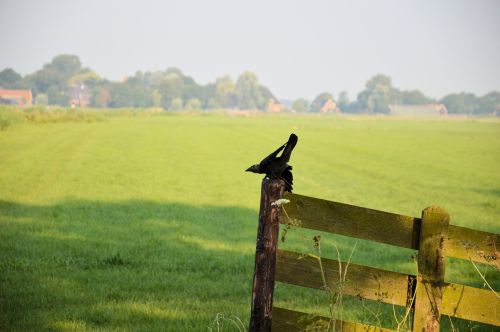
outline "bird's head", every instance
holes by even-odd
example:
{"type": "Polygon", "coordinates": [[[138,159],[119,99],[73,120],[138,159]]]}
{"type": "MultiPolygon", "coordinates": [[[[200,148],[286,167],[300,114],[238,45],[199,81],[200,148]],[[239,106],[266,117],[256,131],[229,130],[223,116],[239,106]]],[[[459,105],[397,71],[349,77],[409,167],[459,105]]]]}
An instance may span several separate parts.
{"type": "Polygon", "coordinates": [[[259,173],[260,169],[259,168],[259,164],[256,164],[249,167],[249,168],[244,171],[248,172],[259,173]]]}

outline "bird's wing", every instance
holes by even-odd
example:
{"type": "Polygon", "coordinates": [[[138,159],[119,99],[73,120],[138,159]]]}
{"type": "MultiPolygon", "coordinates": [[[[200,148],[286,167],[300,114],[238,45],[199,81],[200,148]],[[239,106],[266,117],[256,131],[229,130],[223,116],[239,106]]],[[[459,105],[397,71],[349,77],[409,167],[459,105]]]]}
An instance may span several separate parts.
{"type": "Polygon", "coordinates": [[[275,151],[261,161],[259,165],[260,165],[261,168],[265,168],[268,165],[274,160],[275,160],[277,155],[284,149],[286,144],[284,144],[275,151]]]}
{"type": "Polygon", "coordinates": [[[291,154],[292,151],[297,143],[298,139],[298,137],[294,134],[292,133],[289,138],[288,142],[286,143],[286,147],[283,152],[281,156],[281,160],[282,159],[286,162],[288,162],[290,158],[291,154]]]}
{"type": "Polygon", "coordinates": [[[290,166],[288,166],[286,170],[281,174],[281,179],[283,179],[285,183],[285,190],[289,192],[292,192],[293,188],[293,176],[292,171],[291,173],[292,167],[290,166]]]}

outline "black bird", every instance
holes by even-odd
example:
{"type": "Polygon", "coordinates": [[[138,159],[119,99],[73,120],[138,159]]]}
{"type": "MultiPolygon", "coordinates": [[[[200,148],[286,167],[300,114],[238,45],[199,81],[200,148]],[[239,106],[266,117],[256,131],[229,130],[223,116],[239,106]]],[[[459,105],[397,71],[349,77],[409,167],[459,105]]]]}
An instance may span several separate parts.
{"type": "Polygon", "coordinates": [[[298,141],[298,137],[292,133],[289,138],[287,143],[284,144],[275,151],[265,158],[258,164],[249,167],[246,171],[261,174],[266,174],[266,177],[274,179],[282,179],[285,183],[285,190],[291,193],[293,183],[292,166],[288,165],[288,161],[290,160],[291,153],[298,141]],[[281,156],[277,157],[277,155],[283,150],[281,156]]]}

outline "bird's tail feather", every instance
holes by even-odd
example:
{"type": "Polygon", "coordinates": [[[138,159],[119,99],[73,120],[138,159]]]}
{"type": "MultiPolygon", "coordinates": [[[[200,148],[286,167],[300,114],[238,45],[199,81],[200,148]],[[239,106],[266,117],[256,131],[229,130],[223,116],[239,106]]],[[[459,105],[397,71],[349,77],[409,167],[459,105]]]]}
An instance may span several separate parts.
{"type": "Polygon", "coordinates": [[[287,162],[289,161],[291,154],[291,153],[297,143],[298,139],[298,137],[294,134],[292,133],[290,136],[285,148],[282,153],[281,158],[282,158],[287,162]]]}

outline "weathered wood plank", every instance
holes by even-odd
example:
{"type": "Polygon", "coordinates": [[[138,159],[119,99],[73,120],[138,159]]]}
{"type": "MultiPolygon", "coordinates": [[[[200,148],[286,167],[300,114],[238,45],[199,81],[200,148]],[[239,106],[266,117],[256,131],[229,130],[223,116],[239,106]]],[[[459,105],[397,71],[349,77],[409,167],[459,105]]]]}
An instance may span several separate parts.
{"type": "MultiPolygon", "coordinates": [[[[441,314],[478,322],[500,326],[500,301],[492,291],[456,284],[447,284],[442,291],[441,314]]],[[[361,266],[354,264],[349,264],[347,277],[349,281],[345,286],[344,291],[346,295],[356,296],[360,294],[365,298],[377,301],[380,293],[384,294],[383,302],[404,306],[406,294],[404,290],[407,280],[405,275],[361,266]],[[366,290],[360,293],[360,288],[356,287],[357,279],[361,279],[366,290]],[[379,292],[378,281],[383,292],[379,292]]],[[[277,256],[277,268],[274,280],[300,286],[319,289],[323,287],[323,283],[320,270],[316,258],[306,257],[299,254],[278,249],[277,256]]],[[[331,281],[330,288],[338,281],[338,261],[323,258],[322,261],[327,281],[331,281]]],[[[275,312],[273,308],[273,321],[275,312]]]]}
{"type": "MultiPolygon", "coordinates": [[[[277,307],[273,307],[273,313],[272,332],[279,332],[281,331],[286,332],[313,331],[321,331],[326,330],[330,318],[322,316],[317,316],[297,311],[277,307]]],[[[389,329],[381,328],[364,324],[335,320],[335,327],[337,331],[352,332],[364,332],[368,331],[379,332],[389,332],[394,331],[389,329]]]]}
{"type": "Polygon", "coordinates": [[[449,225],[446,248],[448,257],[453,257],[466,260],[470,259],[474,261],[495,266],[500,268],[500,258],[499,245],[500,235],[491,233],[484,232],[463,227],[449,225]]]}
{"type": "MultiPolygon", "coordinates": [[[[285,198],[290,200],[290,203],[284,206],[289,217],[300,220],[301,227],[317,230],[384,243],[407,248],[417,249],[420,222],[419,218],[412,217],[335,202],[304,196],[296,194],[286,193],[285,198]]],[[[280,222],[286,224],[290,221],[283,215],[280,222]]]]}
{"type": "MultiPolygon", "coordinates": [[[[408,283],[408,275],[383,270],[350,263],[347,270],[346,281],[343,286],[343,290],[344,294],[382,302],[396,305],[405,306],[407,301],[408,283]]],[[[278,250],[277,255],[277,264],[275,280],[286,283],[305,287],[319,289],[324,287],[322,276],[318,261],[316,258],[284,250],[278,250]]],[[[328,287],[332,289],[337,289],[339,281],[339,266],[338,261],[322,258],[323,270],[328,287]]],[[[345,263],[342,263],[342,269],[345,270],[345,263]]]]}
{"type": "Polygon", "coordinates": [[[500,299],[492,292],[493,291],[455,284],[448,284],[443,290],[443,295],[441,309],[441,313],[450,316],[478,322],[500,326],[500,299]]]}
{"type": "Polygon", "coordinates": [[[444,247],[444,243],[449,223],[449,216],[447,212],[438,207],[428,207],[422,211],[422,221],[419,245],[417,282],[415,303],[413,325],[413,331],[439,332],[440,318],[440,308],[442,300],[442,289],[444,285],[445,262],[444,247]]]}
{"type": "Polygon", "coordinates": [[[259,220],[256,244],[256,250],[254,274],[251,311],[249,330],[254,332],[261,331],[271,331],[272,309],[275,274],[276,262],[276,251],[279,232],[279,216],[282,210],[277,206],[271,204],[281,198],[284,192],[285,184],[282,180],[273,180],[265,178],[262,182],[261,201],[259,216],[259,220]]]}

